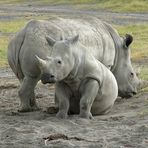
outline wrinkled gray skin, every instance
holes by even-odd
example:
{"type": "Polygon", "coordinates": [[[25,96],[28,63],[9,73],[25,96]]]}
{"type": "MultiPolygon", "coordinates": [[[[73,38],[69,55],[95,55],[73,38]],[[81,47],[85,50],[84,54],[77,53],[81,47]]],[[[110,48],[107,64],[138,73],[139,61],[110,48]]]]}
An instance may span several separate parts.
{"type": "Polygon", "coordinates": [[[41,80],[44,84],[49,83],[56,83],[55,88],[55,93],[59,111],[57,114],[57,117],[62,118],[67,118],[68,111],[74,113],[79,113],[79,116],[84,118],[91,119],[93,114],[94,115],[104,114],[108,112],[113,105],[117,97],[118,93],[118,89],[116,80],[112,73],[109,69],[96,59],[94,57],[89,50],[88,50],[78,42],[78,36],[66,40],[56,41],[50,37],[47,38],[49,45],[53,48],[50,56],[45,61],[37,56],[38,61],[41,71],[41,80]]]}
{"type": "Polygon", "coordinates": [[[8,48],[8,61],[10,66],[17,77],[21,81],[21,86],[19,91],[19,95],[21,104],[19,111],[25,112],[26,111],[32,111],[38,109],[36,104],[35,99],[34,89],[41,76],[41,72],[39,67],[36,61],[35,55],[36,55],[43,59],[47,59],[47,56],[50,56],[52,48],[48,44],[45,37],[49,35],[56,40],[60,40],[60,37],[66,38],[73,35],[79,34],[79,42],[87,48],[95,58],[105,65],[110,68],[114,75],[117,81],[118,87],[119,88],[118,92],[121,97],[129,97],[136,93],[136,88],[139,82],[137,77],[132,67],[130,59],[130,51],[129,46],[132,41],[131,37],[127,35],[125,38],[121,38],[115,30],[109,25],[95,18],[90,17],[88,20],[80,19],[70,20],[72,19],[55,19],[48,21],[38,21],[34,20],[29,22],[26,26],[13,37],[10,42],[8,48]]]}

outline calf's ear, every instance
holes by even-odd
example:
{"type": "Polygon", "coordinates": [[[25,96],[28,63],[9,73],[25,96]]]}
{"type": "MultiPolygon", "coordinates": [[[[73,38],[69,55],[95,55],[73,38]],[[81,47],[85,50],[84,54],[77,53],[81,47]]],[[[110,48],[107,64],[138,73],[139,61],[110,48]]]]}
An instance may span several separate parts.
{"type": "Polygon", "coordinates": [[[64,40],[64,35],[62,33],[60,36],[60,41],[63,40],[64,40]]]}
{"type": "Polygon", "coordinates": [[[49,45],[52,46],[54,45],[56,41],[51,37],[50,36],[46,36],[46,39],[49,45]]]}
{"type": "Polygon", "coordinates": [[[76,43],[78,41],[79,37],[79,35],[77,35],[73,37],[68,39],[68,42],[72,44],[76,43]]]}
{"type": "Polygon", "coordinates": [[[44,60],[40,58],[36,55],[35,56],[37,60],[38,64],[38,65],[41,69],[42,68],[46,66],[46,60],[44,60]]]}
{"type": "Polygon", "coordinates": [[[131,43],[132,43],[133,39],[132,35],[128,34],[126,34],[124,40],[124,47],[127,48],[128,48],[131,43]]]}

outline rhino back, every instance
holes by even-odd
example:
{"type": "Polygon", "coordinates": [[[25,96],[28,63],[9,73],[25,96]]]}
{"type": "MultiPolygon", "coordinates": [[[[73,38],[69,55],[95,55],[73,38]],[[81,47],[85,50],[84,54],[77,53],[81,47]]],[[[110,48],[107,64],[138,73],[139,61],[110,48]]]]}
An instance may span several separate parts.
{"type": "Polygon", "coordinates": [[[113,65],[115,56],[115,46],[111,35],[104,23],[105,22],[103,22],[96,18],[90,17],[88,20],[84,19],[59,19],[51,20],[50,22],[54,24],[56,28],[60,28],[62,36],[66,38],[69,36],[73,36],[79,34],[79,42],[87,48],[95,58],[99,60],[107,66],[109,65],[113,65]]]}
{"type": "Polygon", "coordinates": [[[11,41],[9,45],[8,59],[11,59],[9,63],[17,76],[20,75],[23,77],[23,75],[29,75],[35,77],[39,75],[40,71],[38,67],[35,59],[35,55],[37,55],[43,59],[50,55],[52,49],[49,46],[45,38],[48,35],[57,40],[60,40],[60,37],[66,38],[74,35],[79,34],[79,42],[87,48],[95,58],[101,61],[101,62],[107,66],[109,65],[113,65],[115,56],[115,48],[114,43],[110,34],[108,30],[105,26],[103,22],[96,18],[91,17],[88,20],[84,19],[64,19],[60,18],[52,19],[49,21],[45,21],[39,20],[41,21],[34,20],[30,21],[11,41]]]}
{"type": "Polygon", "coordinates": [[[13,71],[17,77],[17,78],[21,80],[21,78],[22,80],[24,76],[21,69],[19,61],[19,56],[20,50],[24,41],[25,35],[25,28],[24,28],[14,36],[9,43],[8,48],[8,50],[7,55],[9,64],[13,71]]]}

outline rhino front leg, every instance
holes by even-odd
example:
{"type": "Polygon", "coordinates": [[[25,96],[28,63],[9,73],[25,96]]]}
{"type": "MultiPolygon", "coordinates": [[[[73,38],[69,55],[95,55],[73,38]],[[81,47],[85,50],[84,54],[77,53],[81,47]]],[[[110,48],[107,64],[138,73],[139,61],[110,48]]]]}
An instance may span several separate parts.
{"type": "Polygon", "coordinates": [[[37,110],[39,109],[36,104],[35,95],[34,90],[36,85],[38,81],[39,80],[29,77],[24,77],[23,82],[22,80],[21,86],[19,91],[20,103],[20,109],[17,111],[22,112],[28,112],[32,111],[37,110]]]}
{"type": "Polygon", "coordinates": [[[56,100],[58,104],[59,110],[57,114],[55,115],[59,118],[66,118],[68,113],[69,107],[69,102],[70,94],[71,92],[69,88],[65,83],[61,82],[57,83],[56,82],[55,90],[56,96],[56,100]]]}
{"type": "Polygon", "coordinates": [[[83,118],[92,119],[91,108],[94,101],[98,93],[99,89],[99,85],[98,81],[97,81],[94,79],[88,79],[86,80],[81,84],[80,91],[82,98],[81,96],[80,103],[80,112],[79,116],[83,118]]]}

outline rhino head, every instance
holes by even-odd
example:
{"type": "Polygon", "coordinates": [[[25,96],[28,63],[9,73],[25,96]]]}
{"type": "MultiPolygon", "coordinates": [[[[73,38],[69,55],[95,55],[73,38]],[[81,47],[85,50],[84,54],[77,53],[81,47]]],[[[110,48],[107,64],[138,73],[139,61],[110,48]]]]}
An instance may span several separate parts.
{"type": "Polygon", "coordinates": [[[136,75],[135,71],[134,71],[131,63],[130,54],[130,49],[129,47],[133,40],[133,37],[131,35],[127,34],[126,34],[122,41],[122,43],[119,48],[118,59],[116,63],[116,67],[113,71],[113,73],[117,81],[118,85],[118,95],[122,97],[128,98],[133,96],[133,95],[137,93],[137,89],[139,82],[139,80],[137,76],[136,75]]]}
{"type": "Polygon", "coordinates": [[[78,35],[74,37],[64,40],[56,41],[52,38],[48,36],[46,39],[48,43],[52,48],[51,56],[46,58],[46,60],[44,60],[40,58],[37,56],[36,57],[38,61],[39,66],[41,71],[41,80],[43,84],[50,83],[54,83],[58,81],[60,81],[67,77],[73,68],[74,64],[74,59],[72,55],[72,53],[70,49],[72,44],[73,44],[78,41],[78,35]]]}

